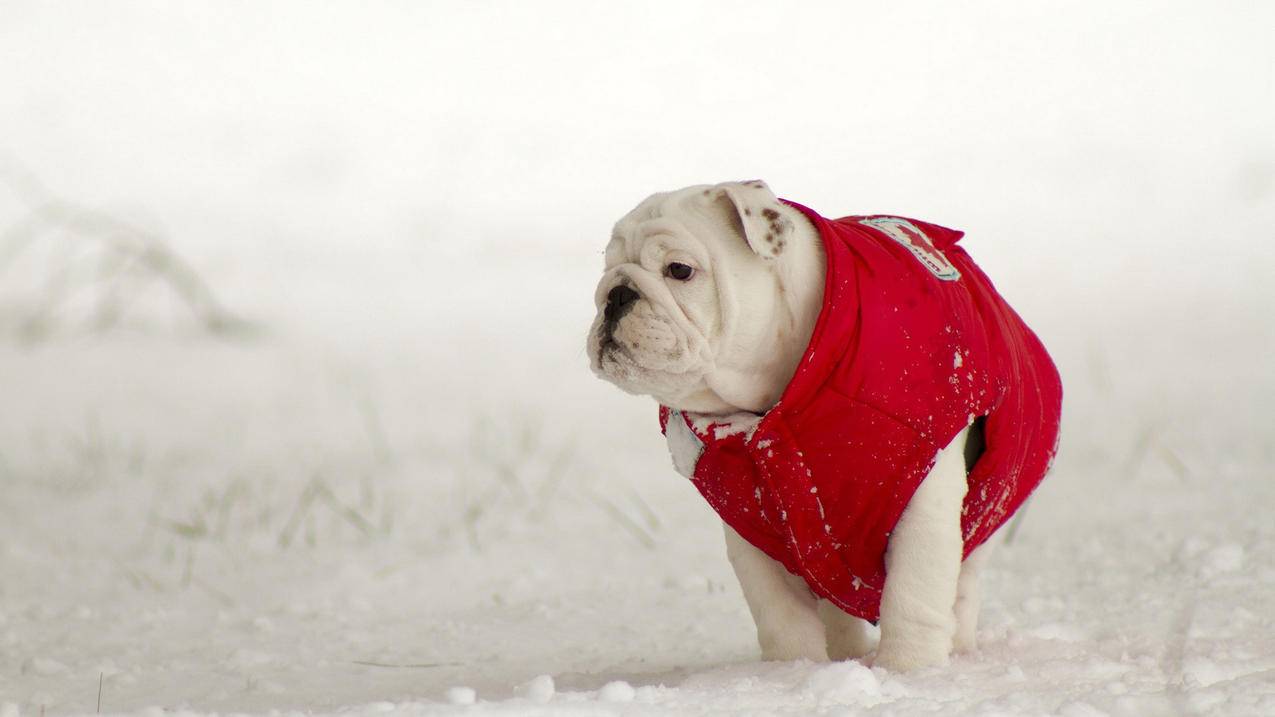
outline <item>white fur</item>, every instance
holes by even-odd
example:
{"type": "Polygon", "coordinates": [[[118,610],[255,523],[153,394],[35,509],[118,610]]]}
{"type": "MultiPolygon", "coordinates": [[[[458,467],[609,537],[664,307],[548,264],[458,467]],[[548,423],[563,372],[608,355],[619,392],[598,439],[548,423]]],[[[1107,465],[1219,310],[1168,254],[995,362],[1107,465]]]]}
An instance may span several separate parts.
{"type": "Polygon", "coordinates": [[[824,643],[825,628],[817,608],[817,600],[803,579],[788,572],[782,565],[746,541],[730,526],[724,524],[728,557],[739,581],[755,623],[763,660],[782,661],[800,659],[823,661],[829,659],[824,643]]]}
{"type": "Polygon", "coordinates": [[[839,661],[863,658],[869,654],[876,645],[876,630],[866,621],[848,614],[833,604],[825,600],[819,600],[819,616],[824,623],[826,634],[826,649],[831,660],[839,661]]]}
{"type": "MultiPolygon", "coordinates": [[[[629,392],[650,396],[704,424],[716,422],[747,428],[747,414],[758,415],[774,406],[807,348],[822,303],[825,262],[818,234],[803,214],[780,203],[765,184],[758,181],[697,186],[651,196],[618,222],[606,252],[606,268],[594,298],[599,313],[589,333],[588,350],[595,373],[629,392]],[[614,327],[612,345],[603,345],[603,317],[609,292],[622,283],[637,291],[640,297],[614,327]],[[676,281],[664,273],[669,262],[687,263],[697,270],[690,281],[676,281]]],[[[965,432],[945,448],[905,510],[889,541],[876,664],[897,671],[945,663],[952,649],[973,649],[978,611],[977,576],[990,550],[982,548],[961,565],[960,511],[966,488],[963,455],[965,432]]],[[[870,653],[875,632],[869,625],[816,598],[804,582],[726,527],[727,552],[753,616],[764,659],[855,659],[870,653]]],[[[689,477],[701,446],[677,414],[667,435],[678,471],[689,477]]]]}
{"type": "Polygon", "coordinates": [[[891,534],[885,558],[887,576],[880,608],[881,639],[875,663],[895,671],[946,663],[951,649],[956,628],[955,607],[963,548],[960,520],[962,504],[967,488],[963,454],[967,431],[962,431],[938,456],[935,464],[912,497],[891,534]]]}
{"type": "Polygon", "coordinates": [[[981,603],[980,582],[981,572],[989,561],[994,549],[998,533],[973,551],[962,564],[958,581],[956,602],[954,608],[957,625],[953,646],[954,652],[970,652],[977,648],[976,634],[981,603]]]}

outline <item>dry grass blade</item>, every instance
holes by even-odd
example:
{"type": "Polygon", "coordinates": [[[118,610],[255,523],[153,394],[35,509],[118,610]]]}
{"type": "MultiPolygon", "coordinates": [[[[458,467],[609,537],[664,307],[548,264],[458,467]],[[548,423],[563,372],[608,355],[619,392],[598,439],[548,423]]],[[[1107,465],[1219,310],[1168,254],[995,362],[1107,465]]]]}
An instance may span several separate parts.
{"type": "Polygon", "coordinates": [[[383,668],[426,669],[444,667],[463,666],[463,663],[457,662],[415,663],[398,664],[392,663],[386,663],[371,661],[355,660],[351,663],[359,665],[383,668]]]}
{"type": "Polygon", "coordinates": [[[206,592],[224,607],[228,608],[236,606],[236,601],[229,594],[204,580],[196,576],[192,578],[192,583],[206,592]]]}
{"type": "Polygon", "coordinates": [[[643,546],[648,549],[655,549],[657,544],[653,536],[641,525],[631,518],[615,505],[606,499],[592,494],[589,498],[618,524],[630,534],[643,546]]]}
{"type": "Polygon", "coordinates": [[[630,491],[629,496],[630,500],[637,508],[642,515],[648,528],[653,532],[658,532],[662,524],[657,514],[645,500],[635,491],[630,491]]]}
{"type": "Polygon", "coordinates": [[[1021,505],[1013,517],[1006,531],[1006,536],[1004,541],[1005,545],[1012,545],[1020,529],[1025,517],[1028,508],[1032,500],[1029,499],[1021,505]]]}
{"type": "Polygon", "coordinates": [[[371,537],[375,531],[373,525],[360,513],[341,502],[326,484],[316,479],[318,496],[329,509],[352,525],[366,536],[371,537]]]}
{"type": "Polygon", "coordinates": [[[201,275],[169,246],[164,237],[112,215],[59,198],[42,185],[35,176],[10,157],[0,156],[0,179],[28,210],[0,233],[0,275],[38,247],[54,253],[55,261],[46,271],[39,297],[31,308],[20,310],[14,321],[18,335],[28,341],[42,340],[59,329],[58,317],[79,293],[96,290],[95,318],[87,325],[99,331],[119,325],[131,301],[147,284],[164,284],[188,310],[203,330],[218,335],[251,333],[253,325],[226,309],[201,275]],[[96,270],[84,276],[78,269],[89,252],[97,258],[96,270]]]}
{"type": "Polygon", "coordinates": [[[317,496],[318,487],[316,481],[312,481],[301,494],[278,538],[278,543],[281,548],[287,548],[292,542],[296,532],[317,496]]]}
{"type": "Polygon", "coordinates": [[[308,484],[298,498],[297,502],[278,538],[278,545],[282,548],[288,547],[294,539],[296,532],[316,502],[326,507],[334,514],[352,526],[366,537],[371,537],[377,533],[375,526],[359,512],[341,501],[321,478],[315,477],[308,484]]]}
{"type": "Polygon", "coordinates": [[[1170,448],[1161,444],[1159,447],[1159,453],[1161,457],[1180,480],[1184,482],[1189,482],[1191,475],[1191,471],[1184,461],[1180,457],[1177,452],[1170,448]]]}

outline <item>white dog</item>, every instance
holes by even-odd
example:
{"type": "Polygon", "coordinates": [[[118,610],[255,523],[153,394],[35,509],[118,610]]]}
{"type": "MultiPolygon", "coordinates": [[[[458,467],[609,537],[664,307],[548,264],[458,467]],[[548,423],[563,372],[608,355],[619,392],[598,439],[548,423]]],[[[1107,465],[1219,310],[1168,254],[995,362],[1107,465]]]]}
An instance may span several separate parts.
{"type": "MultiPolygon", "coordinates": [[[[763,182],[753,181],[694,187],[651,196],[618,222],[606,250],[606,269],[595,296],[598,313],[587,339],[594,372],[630,393],[653,396],[663,407],[666,433],[677,469],[693,480],[725,520],[727,552],[756,623],[763,660],[846,659],[867,656],[875,639],[867,618],[879,617],[880,635],[874,663],[897,671],[945,663],[951,651],[973,649],[979,608],[978,575],[990,550],[985,540],[1025,498],[1008,489],[989,498],[988,521],[964,517],[968,472],[983,451],[982,420],[991,404],[966,397],[995,386],[962,359],[974,356],[959,342],[943,356],[965,392],[960,398],[935,397],[961,416],[953,437],[924,454],[904,509],[883,536],[884,585],[860,604],[852,591],[871,592],[853,568],[844,569],[834,554],[844,546],[807,527],[821,523],[824,533],[836,537],[816,491],[827,483],[800,483],[802,498],[794,498],[789,484],[813,473],[805,466],[790,481],[775,466],[733,470],[730,455],[753,455],[760,465],[773,458],[781,441],[767,423],[806,365],[841,359],[816,355],[812,337],[827,302],[824,290],[843,292],[850,281],[841,267],[833,284],[830,271],[860,260],[828,256],[831,232],[857,232],[846,245],[852,253],[879,252],[891,262],[915,262],[927,290],[942,291],[982,277],[962,253],[954,264],[917,225],[961,235],[913,220],[862,217],[856,226],[833,224],[798,206],[778,200],[763,182]],[[717,440],[732,443],[713,454],[717,440]],[[970,536],[981,530],[971,553],[970,536]]],[[[815,471],[854,474],[858,465],[834,466],[815,471]]],[[[816,460],[793,448],[790,461],[816,460]]],[[[1054,448],[1056,409],[1052,429],[1043,431],[1054,448]]],[[[855,342],[872,340],[860,327],[855,342]]],[[[901,338],[897,352],[911,347],[901,338]]]]}

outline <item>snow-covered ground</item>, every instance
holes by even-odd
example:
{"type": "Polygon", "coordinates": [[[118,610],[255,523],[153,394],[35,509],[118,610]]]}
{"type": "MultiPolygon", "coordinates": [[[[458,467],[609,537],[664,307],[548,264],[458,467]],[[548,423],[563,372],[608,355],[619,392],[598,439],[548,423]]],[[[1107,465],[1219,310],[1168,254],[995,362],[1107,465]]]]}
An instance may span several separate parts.
{"type": "Polygon", "coordinates": [[[1275,715],[1275,131],[1275,7],[1265,3],[935,3],[779,10],[774,4],[598,3],[0,3],[0,562],[0,714],[134,713],[675,714],[1275,715]],[[671,467],[651,406],[591,377],[582,347],[608,224],[652,190],[754,175],[825,214],[893,211],[967,229],[965,244],[1054,351],[1067,387],[1062,455],[989,573],[979,650],[944,668],[900,675],[848,664],[763,664],[712,513],[671,467]],[[13,227],[33,208],[30,175],[58,197],[159,234],[256,330],[221,338],[198,332],[161,285],[139,294],[114,332],[80,331],[92,293],[60,302],[41,341],[21,340],[9,319],[48,297],[47,278],[82,234],[49,232],[12,256],[13,227]]]}

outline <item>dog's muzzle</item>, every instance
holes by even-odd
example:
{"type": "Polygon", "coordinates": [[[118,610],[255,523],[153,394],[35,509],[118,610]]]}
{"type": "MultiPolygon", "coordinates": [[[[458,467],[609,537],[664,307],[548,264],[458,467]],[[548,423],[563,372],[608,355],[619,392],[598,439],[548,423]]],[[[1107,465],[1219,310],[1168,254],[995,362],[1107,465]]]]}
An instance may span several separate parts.
{"type": "Polygon", "coordinates": [[[622,284],[611,289],[607,296],[607,302],[604,309],[602,334],[603,344],[613,342],[613,332],[620,319],[629,312],[640,295],[637,291],[629,286],[622,284]]]}

